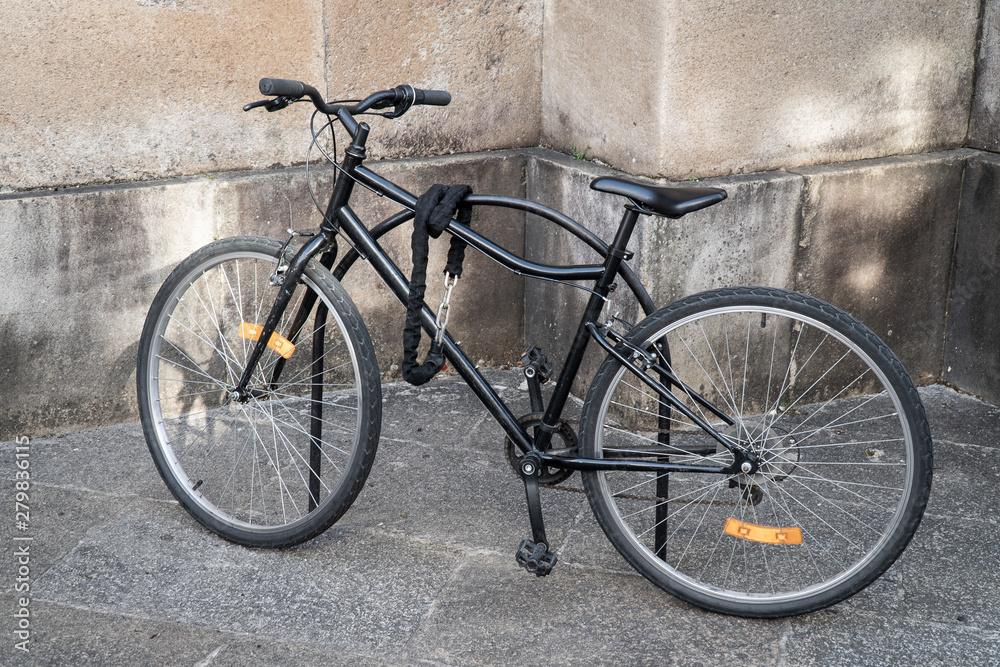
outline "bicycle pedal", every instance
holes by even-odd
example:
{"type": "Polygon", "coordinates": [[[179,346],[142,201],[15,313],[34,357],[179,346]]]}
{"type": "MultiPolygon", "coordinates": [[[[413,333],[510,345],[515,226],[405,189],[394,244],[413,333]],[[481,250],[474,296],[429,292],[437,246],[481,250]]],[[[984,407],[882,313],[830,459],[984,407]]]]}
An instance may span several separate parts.
{"type": "Polygon", "coordinates": [[[517,552],[516,557],[517,563],[529,572],[534,574],[538,577],[545,576],[550,573],[557,561],[558,557],[556,553],[549,551],[544,543],[537,544],[525,538],[522,542],[517,552]]]}
{"type": "Polygon", "coordinates": [[[532,346],[523,353],[520,358],[520,362],[524,368],[523,374],[530,380],[537,377],[538,381],[543,384],[549,380],[553,372],[553,367],[542,350],[536,346],[532,346]]]}

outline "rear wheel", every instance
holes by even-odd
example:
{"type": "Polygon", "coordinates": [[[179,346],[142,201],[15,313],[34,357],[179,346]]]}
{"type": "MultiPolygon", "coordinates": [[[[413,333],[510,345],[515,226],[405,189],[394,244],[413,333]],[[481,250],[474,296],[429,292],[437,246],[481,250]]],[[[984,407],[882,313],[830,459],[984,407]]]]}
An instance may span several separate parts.
{"type": "MultiPolygon", "coordinates": [[[[586,472],[583,477],[590,503],[605,533],[628,562],[655,584],[685,600],[714,611],[754,617],[775,617],[807,612],[838,602],[867,586],[893,563],[917,529],[930,490],[932,446],[922,404],[911,380],[895,356],[869,329],[835,307],[806,296],[777,289],[731,288],[694,295],[654,313],[628,333],[629,343],[656,355],[684,385],[671,384],[671,395],[731,442],[751,453],[759,465],[752,474],[586,472]]],[[[630,370],[609,356],[597,373],[585,401],[580,443],[584,457],[623,458],[722,467],[731,465],[735,455],[677,410],[669,406],[630,370]]],[[[648,371],[651,378],[666,383],[664,375],[648,371]]]]}
{"type": "Polygon", "coordinates": [[[137,389],[144,434],[158,470],[174,496],[197,520],[224,538],[249,546],[282,547],[305,541],[325,530],[345,512],[361,489],[374,459],[381,423],[381,397],[378,370],[368,333],[353,303],[338,282],[317,261],[310,262],[252,378],[250,396],[235,400],[233,393],[280,286],[279,267],[288,264],[279,241],[257,237],[237,237],[212,243],[193,254],[172,272],[153,301],[141,338],[138,358],[137,389]],[[292,323],[302,304],[313,303],[297,336],[292,334],[292,323]]]}

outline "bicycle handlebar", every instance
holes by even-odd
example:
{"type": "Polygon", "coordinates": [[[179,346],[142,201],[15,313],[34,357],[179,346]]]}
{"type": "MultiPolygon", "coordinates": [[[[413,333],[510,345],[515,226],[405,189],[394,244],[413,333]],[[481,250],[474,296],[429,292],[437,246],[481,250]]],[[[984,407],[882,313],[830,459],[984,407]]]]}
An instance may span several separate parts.
{"type": "Polygon", "coordinates": [[[304,95],[306,91],[306,86],[303,82],[291,80],[266,78],[262,78],[259,83],[259,89],[262,94],[280,96],[286,96],[298,98],[304,95]]]}
{"type": "Polygon", "coordinates": [[[451,94],[445,91],[418,89],[408,85],[402,85],[389,90],[374,93],[355,105],[332,105],[327,103],[315,88],[300,81],[269,78],[262,78],[259,83],[259,89],[262,94],[298,99],[307,95],[319,111],[331,115],[338,115],[339,110],[344,110],[353,115],[372,109],[382,109],[390,107],[402,107],[395,112],[400,115],[412,105],[426,105],[447,106],[451,100],[451,94]]]}
{"type": "Polygon", "coordinates": [[[414,104],[424,105],[447,106],[451,101],[451,95],[447,91],[414,89],[416,96],[414,104]]]}

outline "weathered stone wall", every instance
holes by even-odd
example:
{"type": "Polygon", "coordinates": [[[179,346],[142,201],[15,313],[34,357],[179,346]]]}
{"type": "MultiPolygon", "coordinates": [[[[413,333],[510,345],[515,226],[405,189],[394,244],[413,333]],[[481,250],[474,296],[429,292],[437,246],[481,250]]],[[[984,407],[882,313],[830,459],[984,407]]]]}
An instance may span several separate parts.
{"type": "MultiPolygon", "coordinates": [[[[293,168],[259,172],[229,173],[140,184],[92,186],[0,196],[0,227],[5,233],[5,253],[0,276],[9,287],[0,302],[0,441],[22,433],[40,434],[137,418],[135,399],[135,359],[144,318],[158,287],[181,259],[216,238],[249,233],[285,238],[290,216],[295,228],[314,228],[320,217],[307,193],[305,169],[293,168]]],[[[449,325],[473,359],[489,366],[514,362],[523,340],[522,281],[476,253],[469,253],[466,276],[453,295],[454,315],[449,325]],[[496,318],[496,304],[511,304],[502,318],[496,318]]],[[[424,160],[385,161],[377,166],[379,173],[418,193],[436,182],[469,182],[476,191],[524,196],[524,154],[504,151],[424,160]]],[[[385,379],[397,379],[405,311],[367,266],[359,265],[348,274],[343,283],[364,314],[385,379]]],[[[514,252],[523,253],[524,214],[497,211],[476,216],[476,228],[514,252]]],[[[428,304],[440,300],[443,290],[437,278],[445,263],[446,243],[438,242],[433,246],[428,275],[428,304]]],[[[400,229],[384,239],[384,245],[407,275],[410,270],[408,233],[400,229]]],[[[374,224],[390,214],[384,200],[361,195],[353,205],[364,221],[374,224]]],[[[317,190],[330,187],[330,170],[310,174],[317,190]]]]}
{"type": "MultiPolygon", "coordinates": [[[[728,200],[678,220],[643,218],[629,247],[637,254],[631,262],[659,306],[697,291],[728,285],[760,285],[784,287],[822,298],[854,315],[890,345],[919,385],[946,379],[992,401],[1000,401],[1000,360],[996,331],[1000,329],[1000,305],[995,288],[1000,278],[1000,217],[1000,158],[963,148],[947,152],[709,179],[703,184],[728,190],[728,200]]],[[[576,215],[609,240],[623,211],[621,198],[589,190],[590,180],[613,170],[546,152],[529,152],[529,197],[576,215]]],[[[571,288],[530,281],[525,286],[525,338],[551,351],[554,359],[564,359],[587,294],[571,288]]],[[[580,242],[529,216],[526,229],[529,258],[550,263],[593,263],[595,255],[580,242]]],[[[622,285],[608,310],[634,322],[642,317],[638,308],[622,285]]],[[[576,390],[582,394],[601,357],[592,351],[576,390]]]]}
{"type": "Polygon", "coordinates": [[[945,152],[799,169],[804,179],[803,220],[796,263],[796,289],[834,303],[862,321],[888,343],[920,385],[939,379],[952,257],[960,201],[963,172],[969,150],[945,152]]]}
{"type": "MultiPolygon", "coordinates": [[[[527,196],[565,211],[609,239],[621,213],[619,198],[589,191],[589,180],[610,169],[530,147],[574,148],[627,173],[683,179],[708,176],[731,192],[729,202],[675,221],[649,220],[635,236],[636,264],[657,303],[721,284],[758,283],[802,289],[844,306],[887,339],[922,383],[943,378],[994,401],[1000,401],[1000,361],[996,359],[998,161],[980,150],[999,151],[1000,105],[995,83],[1000,67],[1000,0],[959,0],[819,3],[621,2],[454,0],[355,3],[344,0],[87,0],[72,4],[27,0],[16,6],[16,20],[0,21],[8,99],[0,110],[0,279],[8,287],[0,293],[0,438],[134,419],[134,356],[144,312],[170,267],[212,237],[251,232],[280,236],[289,223],[305,228],[316,220],[301,167],[309,141],[306,104],[275,114],[242,112],[262,75],[303,79],[332,97],[352,97],[400,83],[451,90],[455,101],[447,108],[417,108],[396,122],[374,119],[370,151],[382,171],[418,193],[433,182],[472,182],[478,191],[527,196]]],[[[468,276],[457,294],[453,329],[482,363],[505,363],[517,355],[526,337],[561,356],[584,293],[567,287],[517,279],[471,252],[468,276]]],[[[528,215],[481,216],[478,226],[511,250],[555,262],[592,261],[593,255],[528,215]]],[[[362,267],[345,282],[371,325],[384,374],[396,373],[402,310],[362,267]]],[[[372,220],[389,214],[385,200],[361,196],[359,210],[372,220]]],[[[407,272],[407,238],[401,230],[387,240],[407,272]]],[[[629,318],[638,314],[619,292],[613,308],[629,318]]],[[[315,182],[329,184],[330,172],[319,170],[315,182]]],[[[432,279],[429,301],[440,296],[432,279]]]]}
{"type": "MultiPolygon", "coordinates": [[[[658,307],[684,296],[712,288],[734,285],[766,285],[792,289],[803,178],[780,171],[713,179],[710,185],[728,189],[728,201],[677,220],[642,217],[628,247],[636,254],[631,263],[658,307]]],[[[623,215],[625,198],[590,190],[589,183],[601,175],[623,175],[608,168],[545,151],[532,151],[528,160],[528,195],[533,199],[567,213],[609,241],[623,215]]],[[[525,282],[525,339],[548,350],[554,363],[564,360],[589,294],[573,288],[539,281],[525,282]]],[[[598,256],[581,242],[530,215],[526,223],[528,257],[537,261],[556,264],[595,263],[598,256]]],[[[619,313],[625,321],[638,322],[644,315],[623,283],[615,292],[605,314],[619,313]]],[[[591,348],[575,390],[582,396],[603,355],[591,348]]]]}
{"type": "Polygon", "coordinates": [[[961,212],[959,220],[948,319],[948,334],[945,345],[943,378],[959,387],[1000,404],[1000,155],[978,154],[968,159],[963,187],[961,212]]]}
{"type": "MultiPolygon", "coordinates": [[[[965,144],[975,64],[980,8],[979,0],[847,0],[840,2],[689,0],[667,3],[650,0],[602,3],[550,0],[545,5],[542,142],[563,151],[572,146],[629,173],[679,180],[956,148],[965,144]]],[[[982,81],[982,88],[995,89],[995,77],[982,81]]]]}
{"type": "Polygon", "coordinates": [[[971,108],[968,143],[970,147],[996,152],[1000,151],[1000,87],[996,84],[1000,76],[1000,3],[995,0],[984,0],[981,12],[979,50],[976,65],[976,81],[971,108]]]}
{"type": "Polygon", "coordinates": [[[423,108],[373,134],[372,153],[378,157],[439,154],[538,145],[541,62],[541,0],[523,0],[515,5],[487,0],[454,0],[447,3],[325,0],[88,0],[70,4],[53,0],[24,0],[6,4],[0,30],[7,93],[0,117],[0,192],[94,183],[158,179],[205,172],[296,164],[304,161],[310,138],[305,105],[274,114],[241,111],[243,104],[259,99],[258,80],[265,76],[303,80],[336,99],[355,97],[403,83],[452,91],[454,102],[448,109],[423,108]]]}
{"type": "MultiPolygon", "coordinates": [[[[242,111],[243,104],[260,98],[256,84],[262,76],[301,79],[333,98],[351,98],[404,83],[452,92],[450,107],[417,107],[399,121],[373,118],[369,154],[374,159],[454,153],[473,154],[446,162],[382,162],[382,171],[418,192],[436,181],[461,182],[514,195],[523,194],[523,155],[480,155],[479,151],[539,144],[542,1],[354,2],[343,0],[87,0],[71,5],[45,0],[27,0],[17,6],[17,20],[0,21],[8,98],[0,111],[0,239],[4,249],[0,277],[9,287],[0,297],[0,439],[21,432],[40,433],[134,418],[134,357],[142,321],[157,286],[179,260],[214,237],[240,233],[284,234],[290,213],[296,227],[315,225],[317,217],[305,190],[302,169],[275,169],[303,163],[309,144],[309,107],[300,104],[275,114],[242,111]]],[[[469,352],[485,363],[499,364],[522,345],[522,283],[479,258],[469,258],[472,276],[457,294],[453,329],[460,334],[493,318],[483,302],[468,297],[477,288],[516,305],[484,347],[469,352]]],[[[402,311],[361,267],[346,280],[372,327],[384,372],[392,374],[400,346],[402,311]]],[[[484,215],[479,225],[516,252],[523,248],[523,215],[484,215]]],[[[398,232],[387,242],[408,272],[408,241],[398,232]]],[[[386,206],[360,197],[357,210],[376,218],[386,206]]],[[[439,297],[439,286],[431,283],[428,299],[439,297]]],[[[330,173],[315,172],[328,185],[330,173]]]]}

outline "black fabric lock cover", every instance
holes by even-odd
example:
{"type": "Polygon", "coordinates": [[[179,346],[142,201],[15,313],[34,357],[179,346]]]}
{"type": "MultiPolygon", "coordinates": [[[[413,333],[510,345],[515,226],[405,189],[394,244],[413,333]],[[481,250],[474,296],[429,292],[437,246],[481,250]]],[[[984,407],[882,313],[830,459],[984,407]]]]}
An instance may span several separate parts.
{"type": "MultiPolygon", "coordinates": [[[[439,238],[457,212],[457,222],[466,227],[471,227],[471,206],[460,206],[460,202],[473,191],[469,185],[447,186],[436,184],[417,199],[411,245],[413,266],[409,286],[406,320],[403,335],[403,353],[402,370],[404,379],[412,385],[423,385],[442,369],[445,362],[442,346],[432,342],[426,362],[418,365],[417,350],[421,335],[420,316],[424,303],[429,246],[429,237],[439,238]]],[[[466,243],[454,235],[451,239],[445,272],[457,277],[461,275],[466,243]]]]}

